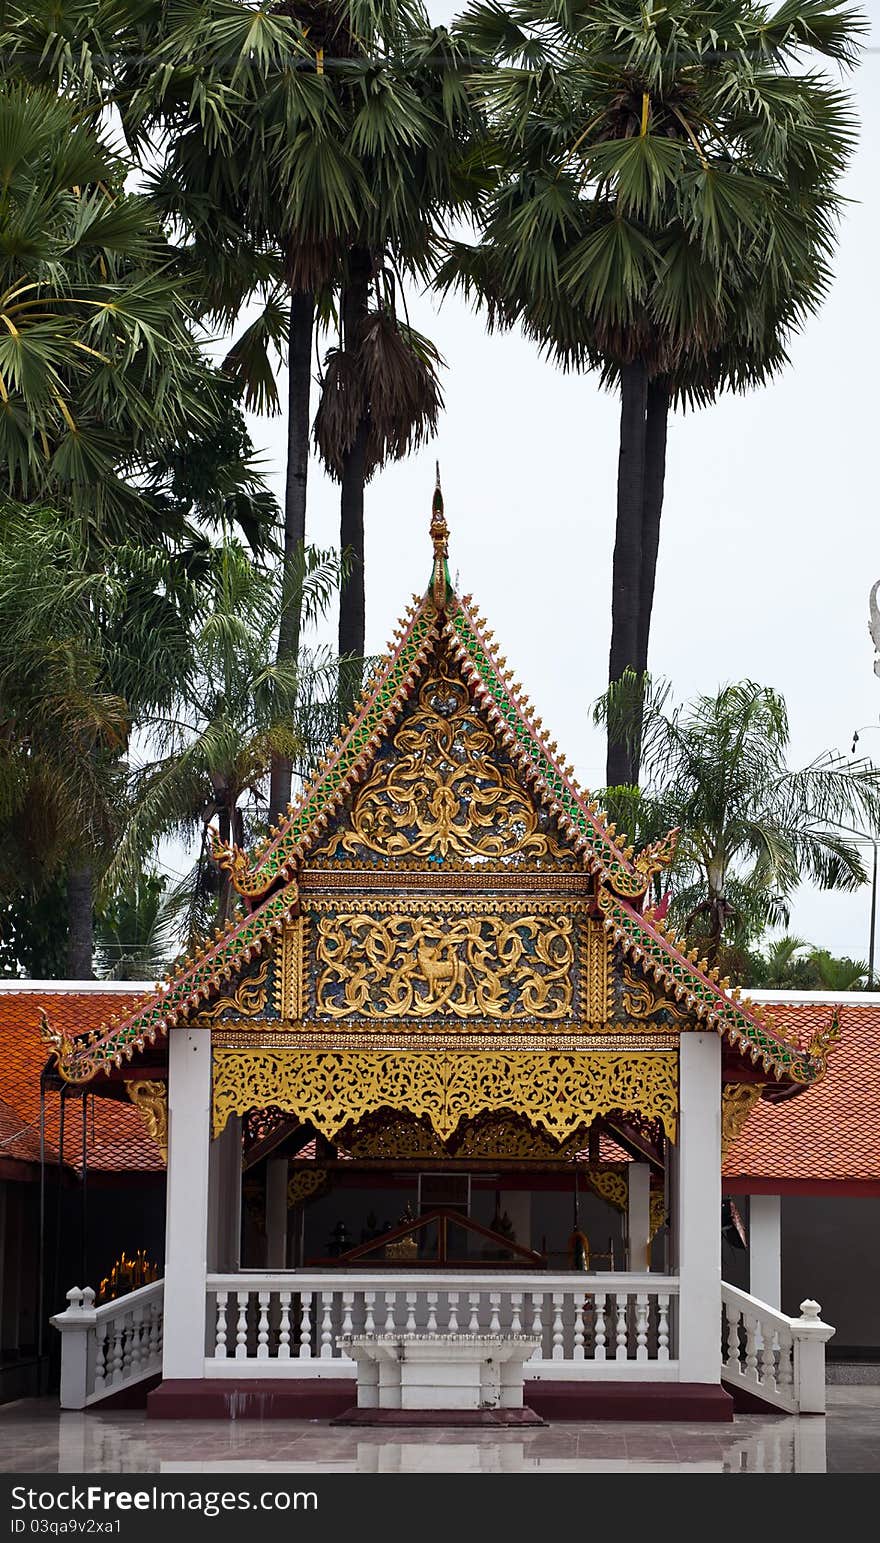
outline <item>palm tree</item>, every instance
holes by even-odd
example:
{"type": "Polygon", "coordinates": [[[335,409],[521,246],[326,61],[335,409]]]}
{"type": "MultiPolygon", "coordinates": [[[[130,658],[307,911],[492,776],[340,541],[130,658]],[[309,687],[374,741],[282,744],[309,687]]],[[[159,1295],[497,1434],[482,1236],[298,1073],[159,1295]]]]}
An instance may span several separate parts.
{"type": "Polygon", "coordinates": [[[645,785],[642,797],[659,801],[679,828],[672,911],[683,931],[704,942],[710,963],[716,962],[725,935],[741,943],[770,926],[788,923],[790,898],[797,884],[807,879],[827,889],[853,890],[867,879],[857,847],[846,831],[856,823],[875,831],[880,819],[880,772],[867,762],[826,753],[801,770],[789,770],[786,758],[790,730],[784,700],[772,689],[747,680],[722,687],[714,696],[700,695],[686,708],[671,706],[668,686],[646,688],[631,671],[599,701],[594,716],[625,744],[640,734],[645,785]]]}
{"type": "Polygon", "coordinates": [[[806,962],[803,957],[804,952],[811,947],[806,941],[792,934],[784,933],[769,944],[765,958],[765,974],[762,984],[771,989],[789,987],[797,983],[798,967],[802,970],[806,962]]]}
{"type": "Polygon", "coordinates": [[[868,976],[868,965],[866,961],[857,961],[845,956],[839,957],[832,956],[828,950],[819,949],[812,952],[810,956],[810,963],[814,968],[820,985],[836,991],[851,991],[863,989],[868,976]]]}
{"type": "MultiPolygon", "coordinates": [[[[272,412],[281,408],[274,374],[280,357],[288,364],[288,430],[284,542],[285,563],[292,564],[305,542],[311,360],[316,318],[338,323],[341,345],[328,356],[316,438],[325,463],[341,484],[341,546],[348,558],[340,605],[340,653],[360,661],[364,651],[363,488],[375,467],[400,456],[433,429],[440,404],[436,350],[396,314],[399,274],[427,272],[446,213],[476,196],[467,136],[476,112],[463,84],[460,53],[443,29],[430,29],[419,0],[341,0],[260,7],[231,0],[196,0],[163,18],[137,67],[125,53],[116,92],[129,138],[144,144],[154,132],[161,140],[160,164],[148,180],[155,203],[183,231],[186,257],[199,276],[204,317],[230,328],[246,302],[259,301],[260,311],[227,354],[226,367],[243,386],[247,406],[272,412]]],[[[282,616],[275,651],[279,666],[295,661],[302,620],[294,610],[282,616]]],[[[289,799],[291,767],[279,752],[273,763],[269,806],[276,816],[289,799]]],[[[343,680],[343,707],[357,687],[356,665],[343,680]]]]}
{"type": "Polygon", "coordinates": [[[151,870],[139,875],[132,887],[117,892],[100,906],[96,919],[96,970],[99,978],[110,979],[157,981],[166,971],[177,950],[178,915],[173,896],[168,894],[168,876],[151,870]]]}
{"type": "MultiPolygon", "coordinates": [[[[462,287],[487,306],[491,326],[519,324],[568,369],[599,368],[605,382],[620,386],[621,412],[609,682],[646,670],[664,482],[667,414],[676,398],[709,403],[724,388],[740,389],[766,379],[786,362],[785,339],[819,304],[829,283],[840,175],[853,145],[853,117],[847,96],[802,61],[812,50],[841,65],[853,62],[865,21],[835,0],[787,0],[774,14],[749,0],[667,0],[606,0],[575,10],[530,0],[503,7],[474,0],[461,21],[465,37],[486,61],[482,91],[504,155],[506,173],[489,207],[478,250],[453,244],[439,282],[462,287]]],[[[637,782],[640,744],[636,735],[625,746],[609,739],[607,779],[610,786],[637,782]]]]}
{"type": "MultiPolygon", "coordinates": [[[[190,936],[207,926],[209,907],[214,909],[213,925],[223,925],[230,915],[233,898],[228,875],[219,875],[210,860],[210,827],[215,820],[223,844],[244,847],[266,818],[264,782],[274,753],[282,753],[304,775],[335,732],[336,714],[324,711],[330,683],[336,683],[336,659],[325,653],[300,653],[296,663],[268,663],[280,608],[287,603],[286,576],[260,568],[240,542],[228,540],[215,553],[199,585],[201,609],[192,626],[186,668],[175,674],[170,702],[142,718],[148,755],[132,768],[129,816],[106,872],[106,889],[133,885],[161,836],[199,841],[199,857],[188,883],[187,931],[190,936]]],[[[295,602],[308,623],[324,612],[339,583],[339,565],[333,555],[307,548],[300,558],[299,591],[295,602]]]]}
{"type": "Polygon", "coordinates": [[[97,540],[156,527],[157,509],[144,486],[152,454],[170,440],[199,432],[221,408],[213,386],[214,375],[199,354],[183,283],[169,281],[171,256],[147,199],[123,190],[127,165],[108,148],[104,135],[78,113],[73,103],[46,88],[28,86],[11,76],[8,57],[0,67],[0,138],[3,144],[3,196],[0,200],[0,457],[6,493],[19,501],[50,500],[67,508],[97,540]]]}

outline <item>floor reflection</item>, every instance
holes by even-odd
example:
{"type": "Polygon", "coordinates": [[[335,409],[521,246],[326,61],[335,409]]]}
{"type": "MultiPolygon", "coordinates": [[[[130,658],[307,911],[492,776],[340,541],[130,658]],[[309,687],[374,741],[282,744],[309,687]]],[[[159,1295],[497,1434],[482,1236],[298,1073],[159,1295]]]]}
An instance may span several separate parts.
{"type": "Polygon", "coordinates": [[[847,1390],[847,1399],[830,1400],[829,1417],[739,1416],[732,1424],[562,1423],[525,1431],[381,1430],[334,1428],[320,1421],[217,1422],[213,1421],[147,1422],[140,1412],[60,1414],[52,1400],[26,1401],[0,1408],[0,1468],[7,1471],[172,1473],[469,1472],[655,1472],[778,1473],[838,1471],[880,1469],[880,1388],[847,1390]],[[826,1464],[826,1445],[835,1458],[826,1464]]]}

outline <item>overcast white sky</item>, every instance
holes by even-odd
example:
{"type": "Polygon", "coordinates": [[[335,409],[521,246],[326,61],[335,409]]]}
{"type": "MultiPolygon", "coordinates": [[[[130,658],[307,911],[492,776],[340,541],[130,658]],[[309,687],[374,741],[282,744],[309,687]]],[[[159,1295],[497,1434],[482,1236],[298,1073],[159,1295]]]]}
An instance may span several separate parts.
{"type": "MultiPolygon", "coordinates": [[[[849,750],[854,728],[862,726],[861,747],[880,761],[880,692],[867,625],[869,585],[880,575],[877,489],[880,424],[876,362],[880,354],[880,309],[877,293],[880,206],[880,0],[868,0],[872,46],[852,81],[862,119],[861,144],[846,188],[852,202],[842,231],[835,286],[824,308],[792,347],[792,367],[772,386],[672,422],[651,648],[651,671],[671,679],[680,698],[747,676],[778,688],[787,698],[792,726],[792,765],[830,748],[849,750]]],[[[549,729],[587,787],[604,783],[604,745],[588,711],[605,684],[610,626],[610,571],[614,529],[618,406],[590,377],[564,376],[517,336],[487,338],[482,321],[461,302],[410,297],[411,320],[434,339],[448,363],[444,384],[446,408],[435,444],[377,477],[366,492],[367,649],[381,652],[412,593],[428,582],[430,546],[427,533],[435,456],[439,456],[451,538],[449,558],[461,592],[472,592],[549,729]]],[[[802,891],[795,902],[792,929],[833,951],[868,957],[869,887],[850,897],[802,891]]],[[[338,491],[312,463],[309,484],[309,537],[320,545],[338,542],[338,491]]],[[[255,441],[278,472],[283,464],[284,420],[252,420],[255,441]]],[[[445,0],[428,0],[433,21],[448,22],[459,7],[445,0]]]]}

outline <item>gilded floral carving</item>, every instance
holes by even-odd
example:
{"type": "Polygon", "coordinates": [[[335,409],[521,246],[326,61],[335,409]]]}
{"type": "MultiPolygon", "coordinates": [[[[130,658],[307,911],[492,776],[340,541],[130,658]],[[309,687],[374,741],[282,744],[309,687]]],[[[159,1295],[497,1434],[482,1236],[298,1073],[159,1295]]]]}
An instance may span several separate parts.
{"type": "Polygon", "coordinates": [[[325,859],[345,854],[355,857],[371,852],[386,858],[465,858],[477,861],[530,859],[575,862],[572,851],[560,843],[546,814],[535,805],[500,750],[494,734],[473,706],[465,682],[444,657],[421,686],[415,710],[405,714],[391,742],[390,754],[379,756],[352,805],[350,822],[341,826],[315,853],[325,859]]]}
{"type": "Polygon", "coordinates": [[[506,1110],[523,1116],[560,1142],[600,1115],[621,1109],[661,1120],[670,1139],[675,1139],[677,1116],[677,1054],[659,1051],[640,1054],[576,1053],[555,1054],[386,1051],[242,1051],[219,1049],[214,1051],[214,1131],[219,1135],[230,1115],[273,1104],[311,1123],[331,1140],[345,1124],[386,1107],[426,1118],[443,1141],[465,1120],[485,1111],[506,1110]]]}

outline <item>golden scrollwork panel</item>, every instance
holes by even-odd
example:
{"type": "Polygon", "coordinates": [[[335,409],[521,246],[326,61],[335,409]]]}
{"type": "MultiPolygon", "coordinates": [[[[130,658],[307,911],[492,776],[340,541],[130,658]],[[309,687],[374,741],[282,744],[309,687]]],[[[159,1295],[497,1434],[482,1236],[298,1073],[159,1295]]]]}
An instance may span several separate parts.
{"type": "Polygon", "coordinates": [[[349,819],[312,853],[312,862],[373,854],[390,859],[451,857],[508,862],[527,860],[575,864],[574,852],[560,842],[552,824],[519,781],[498,740],[471,701],[467,685],[449,658],[442,656],[419,690],[417,704],[403,716],[386,755],[381,753],[353,802],[349,819]]]}
{"type": "Polygon", "coordinates": [[[580,978],[577,919],[568,908],[549,905],[538,909],[515,903],[500,909],[493,903],[442,901],[420,902],[401,907],[379,902],[368,908],[345,909],[340,906],[314,919],[315,1019],[368,1019],[554,1021],[579,1016],[576,990],[580,978]]]}
{"type": "Polygon", "coordinates": [[[331,1140],[343,1125],[386,1107],[426,1117],[440,1138],[445,1141],[462,1121],[489,1110],[510,1110],[547,1131],[557,1141],[563,1141],[585,1123],[615,1110],[625,1110],[661,1121],[670,1139],[675,1140],[678,1104],[677,1055],[673,1052],[634,1054],[425,1053],[403,1050],[382,1052],[235,1051],[217,1048],[214,1053],[213,1127],[218,1135],[231,1115],[272,1104],[309,1122],[331,1140]]]}

